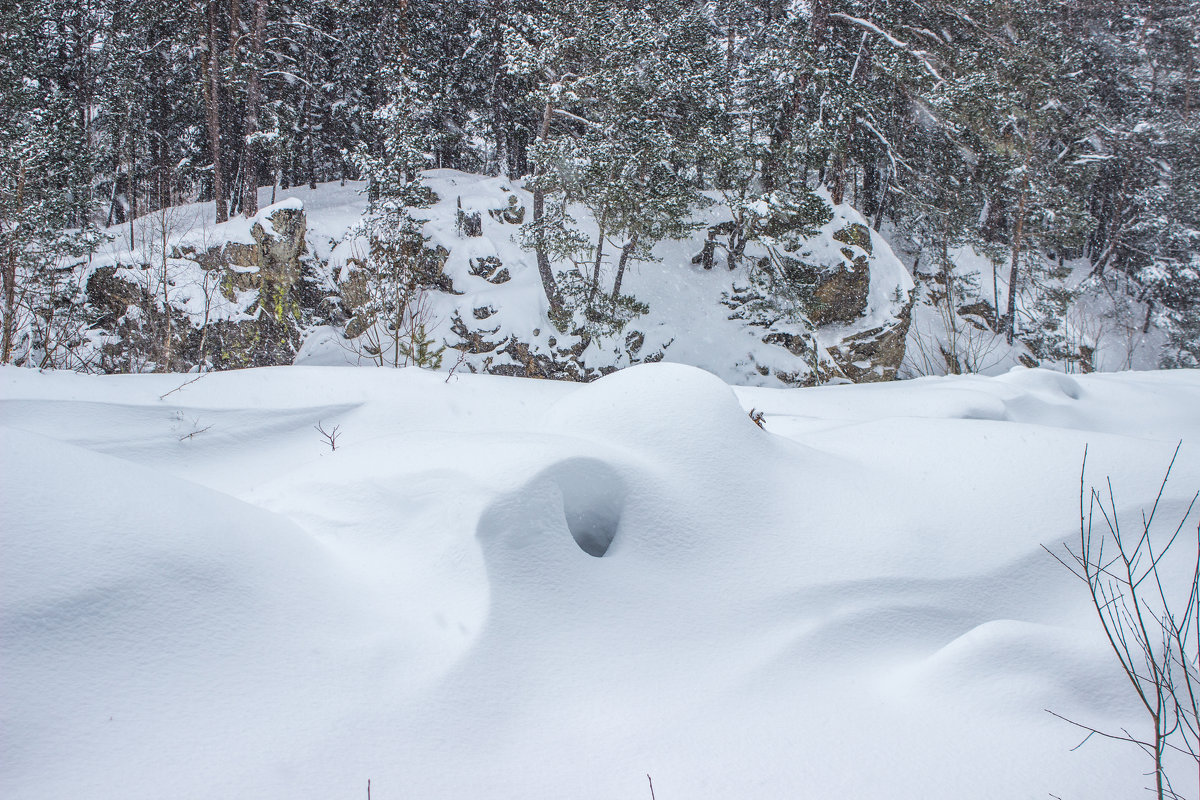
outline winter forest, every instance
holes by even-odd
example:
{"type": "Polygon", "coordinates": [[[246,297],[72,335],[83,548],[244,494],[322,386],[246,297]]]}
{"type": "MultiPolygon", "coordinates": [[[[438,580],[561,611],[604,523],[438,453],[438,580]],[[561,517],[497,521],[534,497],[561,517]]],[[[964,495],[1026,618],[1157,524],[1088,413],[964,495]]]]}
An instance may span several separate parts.
{"type": "Polygon", "coordinates": [[[741,320],[779,353],[755,358],[745,374],[771,374],[787,385],[1005,369],[1019,363],[1075,372],[1196,365],[1200,344],[1200,148],[1196,64],[1200,35],[1196,3],[1065,0],[961,3],[711,0],[533,2],[493,0],[119,2],[18,0],[5,6],[3,28],[0,229],[4,284],[2,362],[100,372],[175,370],[289,363],[315,325],[336,331],[359,359],[412,364],[416,351],[466,358],[472,369],[587,379],[609,369],[689,348],[683,329],[634,349],[651,327],[686,328],[687,319],[663,319],[653,286],[642,297],[623,279],[635,268],[678,276],[692,263],[738,272],[713,313],[741,320]],[[555,346],[511,309],[491,342],[463,303],[453,310],[437,295],[456,292],[446,253],[477,275],[505,267],[500,254],[429,242],[430,205],[446,200],[450,226],[480,235],[479,212],[427,185],[430,168],[508,180],[493,216],[513,224],[482,234],[536,268],[538,282],[521,307],[557,328],[555,346]],[[289,261],[286,279],[220,245],[239,236],[214,225],[258,215],[261,205],[333,183],[364,208],[289,261]],[[839,207],[855,214],[833,250],[876,230],[917,282],[913,291],[897,282],[895,308],[872,307],[892,339],[847,355],[846,336],[820,331],[870,313],[850,256],[840,265],[803,251],[839,207]]]}
{"type": "Polygon", "coordinates": [[[0,0],[0,794],[5,800],[211,798],[270,800],[858,800],[1200,798],[1200,0],[0,0]]]}

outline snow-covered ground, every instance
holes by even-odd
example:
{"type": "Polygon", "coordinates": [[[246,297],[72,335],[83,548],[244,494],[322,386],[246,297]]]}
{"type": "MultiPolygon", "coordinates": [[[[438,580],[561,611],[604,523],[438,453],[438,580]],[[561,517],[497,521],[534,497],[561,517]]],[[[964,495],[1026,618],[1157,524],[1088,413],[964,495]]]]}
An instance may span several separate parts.
{"type": "MultiPolygon", "coordinates": [[[[730,212],[717,193],[710,193],[713,204],[694,212],[695,229],[683,239],[656,242],[652,261],[629,260],[621,291],[646,304],[650,311],[633,319],[625,330],[596,334],[579,355],[581,363],[593,371],[616,369],[645,358],[698,366],[737,384],[786,386],[780,375],[806,377],[812,365],[780,344],[764,341],[771,329],[807,335],[809,327],[778,312],[770,330],[761,319],[752,324],[731,313],[728,296],[747,292],[750,265],[768,254],[762,243],[751,241],[745,248],[746,263],[730,272],[723,247],[716,252],[717,267],[707,270],[692,261],[703,249],[709,226],[730,220],[730,212]],[[632,355],[626,337],[635,332],[642,340],[632,355]]],[[[230,297],[222,296],[220,272],[203,268],[196,256],[226,243],[253,244],[252,227],[281,207],[303,208],[307,224],[306,243],[314,277],[322,290],[334,294],[370,249],[361,229],[367,206],[364,181],[259,190],[260,215],[212,225],[213,203],[189,204],[146,215],[130,225],[108,228],[106,241],[78,275],[81,289],[97,269],[116,266],[118,276],[158,299],[164,296],[197,327],[221,320],[245,320],[254,313],[258,290],[230,290],[230,297]],[[189,258],[162,257],[176,252],[190,254],[189,258]]],[[[455,319],[464,320],[489,343],[501,344],[512,338],[547,356],[579,344],[579,337],[556,330],[547,317],[547,304],[534,253],[521,247],[518,225],[495,215],[511,206],[531,214],[532,196],[519,181],[443,169],[426,171],[422,179],[437,199],[431,206],[413,209],[430,246],[448,252],[443,268],[455,291],[428,294],[429,332],[436,345],[459,346],[463,339],[453,331],[455,319]],[[466,237],[456,228],[459,211],[479,215],[480,237],[466,237]],[[477,263],[495,259],[509,276],[497,283],[474,272],[477,263]]],[[[791,256],[809,263],[848,269],[853,259],[844,254],[858,252],[870,266],[871,276],[863,314],[849,323],[829,324],[813,332],[814,344],[827,361],[829,349],[858,334],[895,325],[914,285],[908,271],[879,234],[868,230],[862,217],[848,205],[829,206],[831,218],[791,256]],[[833,234],[858,223],[870,239],[869,249],[850,249],[833,234]]],[[[362,348],[345,339],[344,328],[321,326],[309,330],[294,363],[312,367],[370,363],[362,348]]],[[[479,371],[515,365],[502,349],[465,356],[465,364],[479,371]]],[[[605,294],[612,290],[622,241],[607,241],[600,272],[605,294]]],[[[574,203],[570,209],[583,236],[594,244],[599,228],[586,208],[574,203]]],[[[580,267],[564,256],[553,266],[558,273],[575,273],[580,267]]]]}
{"type": "Polygon", "coordinates": [[[735,389],[695,367],[661,364],[627,369],[588,385],[430,372],[293,367],[187,376],[96,376],[0,369],[0,509],[0,796],[7,798],[363,798],[370,779],[372,798],[650,798],[649,773],[657,798],[1086,798],[1139,796],[1150,763],[1135,747],[1096,738],[1072,752],[1082,735],[1045,709],[1100,727],[1145,729],[1081,586],[1044,552],[1077,535],[1080,458],[1087,444],[1089,479],[1111,476],[1121,510],[1132,517],[1151,500],[1178,439],[1185,442],[1159,514],[1175,522],[1200,481],[1200,372],[1068,376],[1042,371],[801,390],[735,389]],[[750,422],[748,409],[765,412],[765,431],[750,422]],[[332,451],[314,425],[338,434],[332,451]]]}

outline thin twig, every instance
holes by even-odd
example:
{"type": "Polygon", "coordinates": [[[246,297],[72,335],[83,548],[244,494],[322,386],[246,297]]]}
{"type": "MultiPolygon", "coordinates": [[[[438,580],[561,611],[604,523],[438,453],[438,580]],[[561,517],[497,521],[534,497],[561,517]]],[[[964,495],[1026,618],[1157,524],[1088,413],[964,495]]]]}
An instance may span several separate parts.
{"type": "Polygon", "coordinates": [[[194,431],[181,437],[180,437],[179,441],[189,440],[198,435],[205,432],[213,427],[211,424],[205,427],[194,431]]]}
{"type": "Polygon", "coordinates": [[[336,451],[338,437],[340,434],[340,426],[336,425],[328,431],[323,428],[323,422],[319,421],[314,427],[322,436],[330,447],[332,451],[336,451]]]}
{"type": "Polygon", "coordinates": [[[168,396],[175,393],[209,375],[211,373],[201,373],[194,378],[167,392],[159,397],[160,400],[164,400],[168,396]]]}

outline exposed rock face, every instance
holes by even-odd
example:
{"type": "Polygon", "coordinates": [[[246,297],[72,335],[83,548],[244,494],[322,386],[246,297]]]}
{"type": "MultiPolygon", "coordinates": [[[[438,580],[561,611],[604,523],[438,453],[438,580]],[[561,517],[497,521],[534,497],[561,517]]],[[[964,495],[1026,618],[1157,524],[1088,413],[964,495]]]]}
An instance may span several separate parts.
{"type": "Polygon", "coordinates": [[[423,292],[438,291],[448,294],[462,294],[455,290],[453,280],[444,270],[449,251],[439,245],[430,248],[424,238],[418,236],[387,240],[373,240],[365,245],[371,256],[347,258],[347,268],[337,286],[342,308],[348,318],[344,333],[346,339],[356,339],[380,322],[389,323],[404,315],[406,303],[410,309],[423,292]]]}
{"type": "Polygon", "coordinates": [[[870,283],[870,269],[864,264],[848,270],[840,269],[821,276],[813,293],[812,299],[808,305],[809,315],[813,322],[819,326],[842,323],[850,323],[862,316],[865,310],[870,283]]]}
{"type": "Polygon", "coordinates": [[[511,277],[509,271],[495,255],[470,259],[470,274],[480,277],[494,284],[501,284],[509,281],[511,277]]]}
{"type": "Polygon", "coordinates": [[[482,219],[479,211],[468,212],[463,209],[462,202],[460,197],[457,202],[456,226],[460,235],[467,237],[480,237],[482,234],[482,219]]]}
{"type": "Polygon", "coordinates": [[[857,383],[887,381],[894,380],[905,355],[905,343],[911,321],[912,299],[896,318],[894,323],[864,331],[844,339],[839,345],[829,348],[829,352],[845,377],[857,383]]]}
{"type": "MultiPolygon", "coordinates": [[[[452,320],[451,331],[459,340],[450,347],[468,354],[483,356],[482,372],[499,375],[588,382],[615,371],[617,366],[589,367],[584,362],[584,352],[591,341],[579,332],[566,338],[571,344],[561,344],[556,337],[548,337],[549,351],[536,349],[515,336],[501,334],[499,326],[490,328],[469,324],[457,314],[452,320]]],[[[662,349],[644,353],[646,335],[639,330],[630,330],[624,337],[624,356],[630,364],[659,362],[666,356],[662,349]]],[[[493,308],[473,309],[473,316],[480,321],[488,319],[496,313],[493,308]]],[[[473,372],[476,366],[468,366],[473,372]]]]}
{"type": "Polygon", "coordinates": [[[274,210],[268,209],[257,218],[251,228],[251,234],[257,243],[258,257],[257,265],[262,281],[289,288],[299,280],[301,269],[300,258],[307,252],[306,237],[306,218],[302,206],[281,204],[274,210]],[[270,231],[262,224],[264,220],[269,224],[270,231]]]}
{"type": "Polygon", "coordinates": [[[86,285],[86,295],[89,303],[97,316],[96,323],[106,327],[114,326],[130,306],[145,304],[148,299],[144,289],[118,277],[116,267],[98,267],[88,279],[86,285]]]}
{"type": "Polygon", "coordinates": [[[305,213],[299,203],[286,201],[262,211],[253,221],[250,232],[256,243],[226,242],[199,253],[189,249],[174,252],[172,257],[193,259],[205,270],[222,269],[226,271],[227,288],[244,290],[258,289],[268,284],[277,289],[288,289],[299,281],[302,270],[302,258],[307,252],[306,236],[307,230],[305,213]]]}
{"type": "Polygon", "coordinates": [[[787,230],[780,232],[789,245],[761,258],[749,271],[747,283],[734,286],[724,302],[732,310],[731,317],[764,329],[760,341],[783,348],[801,362],[794,366],[758,367],[759,374],[772,374],[785,384],[800,386],[815,385],[837,379],[864,382],[893,379],[902,362],[912,306],[899,266],[890,253],[876,253],[869,227],[843,214],[841,219],[829,219],[822,232],[800,231],[789,239],[787,230]],[[872,280],[886,282],[886,298],[872,294],[872,280]],[[882,257],[888,266],[880,271],[882,257]]]}
{"type": "MultiPolygon", "coordinates": [[[[159,289],[151,296],[146,287],[158,280],[165,263],[158,269],[139,263],[99,267],[89,277],[86,288],[95,324],[121,339],[125,359],[142,360],[127,369],[189,369],[200,363],[217,369],[290,364],[299,343],[299,332],[323,298],[313,296],[313,284],[303,281],[306,248],[306,217],[299,201],[291,200],[266,208],[251,223],[250,232],[255,244],[228,242],[202,250],[185,243],[170,247],[170,260],[191,262],[206,274],[200,290],[205,293],[202,312],[174,303],[169,310],[163,308],[159,289]]],[[[170,266],[172,298],[189,294],[178,291],[173,274],[182,267],[177,264],[170,266]]]]}
{"type": "Polygon", "coordinates": [[[862,224],[852,223],[832,233],[832,239],[846,244],[839,252],[845,259],[839,263],[812,263],[788,256],[781,256],[783,279],[791,285],[790,292],[800,299],[806,316],[815,326],[852,323],[863,315],[867,308],[871,277],[870,259],[872,248],[869,230],[862,224]]]}
{"type": "Polygon", "coordinates": [[[840,250],[848,263],[824,272],[819,278],[813,296],[810,318],[818,325],[838,323],[850,323],[862,316],[866,310],[871,278],[869,258],[873,253],[869,230],[862,224],[853,223],[833,233],[832,238],[848,245],[840,250]]]}

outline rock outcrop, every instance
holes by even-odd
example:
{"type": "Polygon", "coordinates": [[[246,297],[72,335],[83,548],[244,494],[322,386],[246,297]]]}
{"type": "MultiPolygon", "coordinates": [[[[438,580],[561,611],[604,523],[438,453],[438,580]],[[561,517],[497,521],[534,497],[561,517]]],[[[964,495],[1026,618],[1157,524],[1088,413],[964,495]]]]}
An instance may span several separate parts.
{"type": "Polygon", "coordinates": [[[199,248],[185,230],[164,256],[161,248],[132,251],[110,266],[96,267],[87,278],[86,295],[94,327],[113,337],[102,355],[119,352],[131,371],[146,369],[189,369],[199,364],[220,368],[291,364],[300,340],[300,331],[321,301],[305,285],[307,220],[299,200],[289,200],[266,208],[249,222],[235,219],[216,229],[235,240],[199,248]]]}
{"type": "Polygon", "coordinates": [[[817,230],[800,230],[793,236],[781,221],[770,223],[776,235],[771,246],[747,272],[747,278],[725,296],[732,317],[764,330],[760,341],[781,347],[801,362],[792,366],[757,365],[758,374],[772,375],[788,385],[813,385],[839,379],[860,382],[893,380],[902,362],[912,308],[911,279],[892,253],[852,210],[842,207],[817,230]]]}

